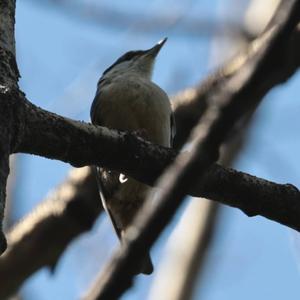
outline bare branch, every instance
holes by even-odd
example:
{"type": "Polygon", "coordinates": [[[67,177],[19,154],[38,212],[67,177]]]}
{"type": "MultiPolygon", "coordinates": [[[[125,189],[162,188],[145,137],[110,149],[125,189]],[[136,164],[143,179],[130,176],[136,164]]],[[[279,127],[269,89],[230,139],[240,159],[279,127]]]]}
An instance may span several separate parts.
{"type": "Polygon", "coordinates": [[[193,290],[193,282],[198,279],[199,266],[203,266],[204,262],[211,239],[215,230],[219,204],[205,199],[192,199],[182,216],[174,232],[168,242],[166,249],[167,254],[162,261],[161,266],[157,271],[148,299],[186,300],[191,298],[193,290]]]}
{"type": "MultiPolygon", "coordinates": [[[[186,300],[191,298],[196,287],[199,289],[199,283],[201,289],[201,278],[206,266],[206,259],[210,249],[216,230],[218,230],[218,219],[222,207],[219,202],[210,201],[203,198],[192,198],[180,219],[166,246],[166,253],[163,258],[163,260],[159,265],[152,283],[150,293],[148,299],[186,300]]],[[[253,112],[239,126],[239,131],[222,146],[220,158],[220,163],[226,166],[230,166],[243,148],[244,143],[247,138],[247,130],[251,122],[253,112]]]]}
{"type": "Polygon", "coordinates": [[[190,194],[194,196],[198,195],[234,207],[238,208],[250,217],[256,216],[260,215],[294,229],[300,232],[300,223],[299,219],[300,211],[300,192],[295,186],[288,184],[278,184],[228,168],[224,168],[218,165],[213,165],[204,176],[202,182],[200,179],[194,186],[194,190],[190,194]]]}
{"type": "Polygon", "coordinates": [[[48,266],[54,268],[58,259],[70,242],[81,233],[90,229],[99,214],[102,210],[102,206],[99,197],[93,174],[86,168],[73,170],[71,176],[56,190],[49,195],[47,199],[13,229],[8,235],[9,246],[7,250],[0,258],[0,280],[1,284],[0,293],[0,299],[5,299],[21,285],[25,279],[37,270],[44,266],[48,266]]]}
{"type": "Polygon", "coordinates": [[[247,56],[247,61],[239,71],[219,90],[212,91],[211,98],[216,103],[215,107],[210,107],[203,117],[203,121],[194,129],[191,138],[194,145],[189,156],[183,154],[179,155],[173,164],[162,177],[159,184],[164,188],[157,197],[156,206],[152,208],[148,201],[142,211],[136,218],[132,227],[127,236],[128,242],[123,244],[103,273],[102,277],[98,279],[86,299],[117,299],[131,285],[134,272],[135,264],[139,263],[144,256],[148,248],[152,245],[178,208],[187,191],[195,182],[195,174],[202,177],[217,157],[218,149],[228,133],[233,127],[236,121],[240,119],[256,102],[249,98],[249,92],[254,89],[258,79],[274,57],[273,53],[278,53],[291,35],[300,18],[300,2],[296,0],[282,2],[276,13],[272,27],[253,43],[247,56]]]}
{"type": "MultiPolygon", "coordinates": [[[[202,82],[198,87],[185,90],[177,95],[172,102],[175,114],[176,124],[180,124],[177,131],[175,143],[176,146],[183,144],[189,133],[191,128],[195,126],[207,107],[213,92],[219,89],[239,71],[247,61],[250,49],[255,42],[247,48],[202,82]]],[[[283,83],[291,77],[297,70],[300,65],[300,23],[295,29],[293,33],[281,48],[276,53],[272,53],[271,59],[271,63],[264,66],[264,69],[257,77],[255,89],[249,91],[249,98],[253,99],[253,102],[259,102],[261,98],[265,96],[275,85],[283,83]]]]}
{"type": "Polygon", "coordinates": [[[143,140],[132,133],[121,132],[94,125],[65,118],[37,107],[24,99],[23,106],[25,122],[22,142],[18,146],[14,151],[39,155],[53,159],[57,159],[71,164],[77,167],[89,165],[100,165],[129,174],[133,177],[146,181],[154,182],[161,171],[174,159],[176,152],[164,147],[155,145],[143,140]]]}

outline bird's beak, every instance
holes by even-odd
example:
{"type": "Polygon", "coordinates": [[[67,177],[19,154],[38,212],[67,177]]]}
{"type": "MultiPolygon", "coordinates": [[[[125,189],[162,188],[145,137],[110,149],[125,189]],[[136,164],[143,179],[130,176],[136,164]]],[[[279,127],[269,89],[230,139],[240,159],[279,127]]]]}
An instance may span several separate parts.
{"type": "Polygon", "coordinates": [[[146,50],[146,54],[149,55],[150,55],[154,58],[156,57],[160,50],[167,40],[167,37],[161,40],[153,47],[148,50],[146,50]]]}

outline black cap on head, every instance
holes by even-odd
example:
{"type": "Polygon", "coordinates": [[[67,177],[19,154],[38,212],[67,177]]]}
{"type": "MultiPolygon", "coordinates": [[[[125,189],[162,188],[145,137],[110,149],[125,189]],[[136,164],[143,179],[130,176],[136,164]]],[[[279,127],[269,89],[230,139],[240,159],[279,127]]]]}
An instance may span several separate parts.
{"type": "Polygon", "coordinates": [[[131,51],[127,52],[119,58],[108,68],[103,72],[103,76],[104,75],[108,72],[114,67],[118,64],[122,63],[122,62],[131,60],[132,59],[137,56],[140,56],[144,54],[148,54],[154,57],[156,57],[160,50],[167,40],[167,38],[163,38],[165,39],[160,40],[155,46],[147,50],[141,50],[131,51]]]}
{"type": "Polygon", "coordinates": [[[142,55],[143,54],[148,51],[139,50],[135,50],[137,51],[131,51],[127,52],[119,58],[107,69],[103,72],[103,75],[107,73],[109,71],[115,66],[118,64],[122,63],[122,62],[131,60],[133,57],[142,55]]]}

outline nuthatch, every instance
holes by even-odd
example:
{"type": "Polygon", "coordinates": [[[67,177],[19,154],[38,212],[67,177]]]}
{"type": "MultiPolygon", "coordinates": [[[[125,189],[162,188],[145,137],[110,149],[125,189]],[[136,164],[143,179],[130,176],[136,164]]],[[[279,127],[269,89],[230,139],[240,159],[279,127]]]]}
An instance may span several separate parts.
{"type": "MultiPolygon", "coordinates": [[[[153,66],[157,55],[167,39],[165,38],[159,42],[153,47],[147,50],[131,51],[126,53],[122,56],[106,70],[103,73],[98,83],[95,97],[91,109],[91,119],[93,124],[104,126],[113,129],[135,132],[145,139],[157,144],[168,147],[172,147],[172,142],[175,132],[175,127],[174,120],[169,99],[166,93],[157,85],[151,81],[153,66]]],[[[104,207],[112,221],[114,227],[118,236],[122,241],[124,236],[135,215],[143,204],[150,187],[120,173],[102,168],[98,168],[97,173],[101,198],[104,207]]],[[[152,262],[148,254],[137,271],[139,273],[150,274],[153,270],[152,262]]]]}

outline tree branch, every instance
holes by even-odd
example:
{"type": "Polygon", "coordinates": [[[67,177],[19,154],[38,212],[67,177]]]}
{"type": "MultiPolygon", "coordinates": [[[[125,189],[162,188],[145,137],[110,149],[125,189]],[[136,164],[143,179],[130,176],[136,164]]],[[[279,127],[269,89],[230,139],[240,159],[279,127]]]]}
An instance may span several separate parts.
{"type": "Polygon", "coordinates": [[[25,117],[25,124],[22,142],[18,146],[14,151],[40,155],[52,159],[57,159],[72,164],[73,166],[80,167],[88,165],[100,165],[105,167],[123,172],[135,178],[145,181],[153,183],[162,170],[174,159],[176,152],[164,147],[155,145],[138,137],[133,133],[116,131],[86,123],[65,118],[37,107],[32,104],[25,99],[23,108],[25,117]]]}
{"type": "MultiPolygon", "coordinates": [[[[190,299],[193,294],[196,287],[199,289],[199,278],[201,283],[201,278],[205,268],[207,255],[209,252],[215,233],[218,229],[218,222],[220,211],[222,207],[219,202],[211,201],[204,198],[192,198],[189,202],[175,229],[168,240],[162,262],[158,265],[148,298],[151,299],[167,299],[171,300],[190,299]]],[[[220,158],[220,163],[224,166],[231,166],[234,161],[243,148],[244,143],[247,138],[247,131],[252,120],[253,110],[239,126],[239,131],[222,146],[220,158]]]]}
{"type": "Polygon", "coordinates": [[[210,243],[213,237],[216,227],[219,205],[215,202],[210,201],[202,198],[203,199],[192,199],[185,210],[171,236],[168,240],[162,262],[157,270],[151,286],[150,294],[147,299],[185,300],[190,299],[196,279],[199,287],[199,266],[201,274],[201,268],[205,263],[206,254],[208,253],[210,243]]]}
{"type": "MultiPolygon", "coordinates": [[[[176,148],[184,143],[188,136],[191,130],[197,123],[199,119],[203,114],[210,103],[214,91],[221,89],[223,85],[236,75],[243,66],[247,63],[249,54],[253,45],[258,41],[254,40],[249,46],[220,68],[206,79],[197,87],[188,89],[175,96],[172,102],[175,114],[176,124],[179,124],[175,138],[175,144],[176,148]]],[[[282,47],[276,53],[272,53],[270,64],[265,64],[263,72],[257,74],[256,86],[253,90],[249,91],[249,98],[253,99],[253,102],[259,102],[273,87],[286,81],[297,71],[300,65],[300,24],[298,24],[293,33],[282,47]]]]}
{"type": "Polygon", "coordinates": [[[228,168],[224,168],[216,164],[211,166],[205,174],[202,180],[198,179],[194,186],[193,190],[189,195],[196,196],[201,196],[233,207],[238,208],[250,217],[257,216],[262,216],[294,229],[300,232],[300,191],[294,186],[290,184],[279,184],[269,181],[241,172],[228,168]]]}
{"type": "MultiPolygon", "coordinates": [[[[47,156],[47,151],[50,149],[52,157],[54,152],[58,153],[56,158],[76,164],[97,164],[121,171],[147,184],[152,185],[165,168],[173,161],[177,154],[177,151],[152,144],[137,137],[134,134],[114,131],[104,128],[82,123],[77,121],[72,121],[51,113],[46,113],[44,124],[39,118],[29,118],[31,123],[29,128],[25,134],[25,141],[29,141],[29,134],[33,133],[30,140],[34,142],[27,146],[39,150],[42,155],[47,156]],[[52,128],[48,127],[50,122],[46,118],[51,119],[52,128]],[[63,148],[66,143],[68,145],[67,149],[63,148]],[[61,140],[66,141],[63,144],[61,140]],[[45,137],[48,141],[46,144],[45,137]]],[[[195,187],[190,190],[189,194],[196,197],[204,197],[237,207],[241,208],[247,215],[260,214],[285,225],[299,230],[297,218],[287,219],[281,214],[282,210],[274,211],[274,207],[280,208],[281,205],[289,202],[286,198],[282,204],[281,197],[275,197],[274,192],[268,190],[267,193],[271,193],[275,203],[262,211],[257,208],[262,206],[261,201],[265,203],[264,198],[266,194],[260,190],[265,188],[267,181],[262,181],[254,179],[256,177],[245,178],[253,183],[247,188],[256,190],[255,194],[259,194],[264,193],[263,197],[257,196],[249,205],[249,190],[244,196],[239,193],[240,189],[233,189],[233,183],[227,180],[244,180],[243,174],[229,169],[227,170],[215,164],[207,174],[206,177],[210,178],[208,182],[205,179],[202,184],[198,182],[195,187]],[[214,183],[219,180],[218,186],[209,187],[209,183],[214,183]],[[224,194],[219,187],[222,182],[222,189],[229,189],[224,194]],[[223,186],[226,181],[227,187],[223,186]],[[245,199],[240,203],[240,199],[245,199]]],[[[19,146],[26,150],[24,143],[19,146]]],[[[274,184],[271,188],[281,188],[274,184]]],[[[200,177],[195,173],[194,178],[196,179],[200,177]]],[[[289,213],[293,215],[296,210],[294,210],[289,213]]],[[[45,111],[35,108],[43,113],[45,111]]],[[[289,196],[291,192],[285,190],[288,194],[289,196]]],[[[294,203],[294,197],[290,201],[294,203]]]]}
{"type": "Polygon", "coordinates": [[[18,224],[15,227],[8,235],[9,246],[7,250],[0,258],[0,280],[1,284],[0,293],[0,299],[5,299],[19,287],[23,282],[27,278],[37,270],[45,266],[49,266],[53,269],[58,259],[70,242],[81,233],[90,229],[99,214],[102,210],[102,206],[99,197],[98,191],[93,174],[87,168],[76,169],[72,171],[72,175],[57,189],[49,195],[47,199],[38,206],[34,211],[18,224]]]}
{"type": "Polygon", "coordinates": [[[15,40],[14,35],[15,13],[15,0],[6,0],[0,2],[0,48],[0,86],[5,86],[16,87],[18,82],[19,74],[15,58],[15,40]]]}
{"type": "Polygon", "coordinates": [[[10,151],[13,146],[15,133],[15,129],[11,112],[15,104],[11,97],[15,94],[13,90],[17,87],[17,81],[19,77],[18,69],[16,64],[15,57],[14,23],[15,23],[15,0],[7,0],[5,1],[1,1],[0,6],[0,87],[0,139],[1,143],[0,148],[0,255],[6,248],[6,240],[4,235],[2,226],[4,213],[6,192],[6,184],[9,171],[9,159],[10,151]]]}

